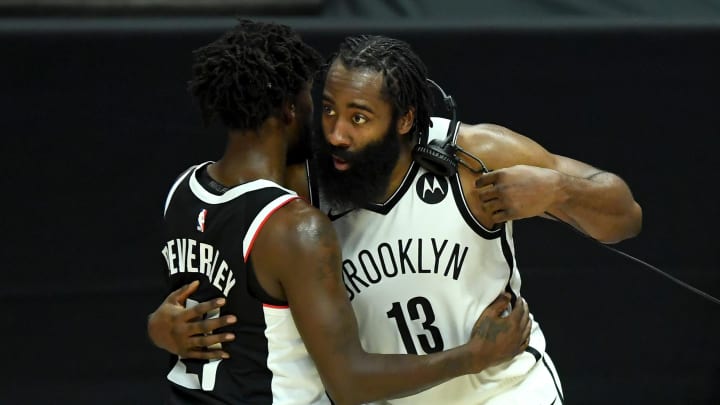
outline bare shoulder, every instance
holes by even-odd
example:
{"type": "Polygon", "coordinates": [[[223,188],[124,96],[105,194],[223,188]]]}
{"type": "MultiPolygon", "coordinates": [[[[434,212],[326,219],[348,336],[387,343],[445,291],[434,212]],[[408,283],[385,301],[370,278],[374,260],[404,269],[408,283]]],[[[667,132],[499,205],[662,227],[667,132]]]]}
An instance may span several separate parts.
{"type": "Polygon", "coordinates": [[[520,164],[543,166],[547,164],[546,159],[550,158],[550,153],[537,143],[528,137],[503,126],[490,123],[484,123],[471,125],[462,123],[458,136],[458,144],[464,149],[480,158],[490,169],[497,169],[520,164]]]}
{"type": "Polygon", "coordinates": [[[303,200],[297,199],[278,210],[267,220],[257,238],[253,251],[256,261],[260,260],[265,271],[269,271],[280,280],[290,270],[299,269],[330,269],[336,271],[340,266],[334,266],[336,260],[339,265],[339,246],[334,228],[326,215],[303,200]],[[328,266],[318,266],[325,262],[328,266]]]}
{"type": "Polygon", "coordinates": [[[459,132],[459,142],[464,144],[469,147],[475,146],[487,150],[497,150],[509,147],[518,147],[524,141],[526,137],[510,129],[500,125],[490,123],[470,124],[462,123],[459,132]]]}
{"type": "Polygon", "coordinates": [[[298,199],[288,204],[284,207],[276,212],[267,222],[265,228],[270,236],[280,244],[278,248],[285,246],[296,247],[301,248],[305,246],[316,247],[320,243],[337,242],[336,235],[331,223],[325,214],[305,201],[298,199]]]}

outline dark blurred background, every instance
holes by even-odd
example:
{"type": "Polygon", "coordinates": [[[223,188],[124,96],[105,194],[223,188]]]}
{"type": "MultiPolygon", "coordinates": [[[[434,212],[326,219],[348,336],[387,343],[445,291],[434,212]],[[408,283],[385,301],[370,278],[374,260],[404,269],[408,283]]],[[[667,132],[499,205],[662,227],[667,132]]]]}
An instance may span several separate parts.
{"type": "MultiPolygon", "coordinates": [[[[718,235],[720,209],[715,196],[720,179],[717,166],[720,143],[720,0],[691,1],[593,0],[494,0],[194,0],[0,0],[0,119],[4,237],[0,253],[4,277],[0,289],[3,312],[0,403],[162,403],[166,356],[146,339],[145,319],[165,294],[160,266],[159,232],[164,196],[175,175],[192,163],[219,158],[224,142],[218,128],[204,129],[185,84],[190,75],[191,51],[215,39],[241,16],[285,23],[297,29],[309,43],[328,55],[346,35],[364,33],[382,33],[409,41],[428,66],[432,76],[459,102],[459,118],[467,123],[494,122],[532,137],[553,152],[568,155],[622,175],[645,210],[642,235],[615,246],[716,296],[720,295],[718,235]]],[[[720,307],[659,275],[582,237],[558,223],[535,219],[516,223],[517,252],[525,294],[548,339],[548,349],[560,372],[568,404],[720,404],[720,307]]]]}

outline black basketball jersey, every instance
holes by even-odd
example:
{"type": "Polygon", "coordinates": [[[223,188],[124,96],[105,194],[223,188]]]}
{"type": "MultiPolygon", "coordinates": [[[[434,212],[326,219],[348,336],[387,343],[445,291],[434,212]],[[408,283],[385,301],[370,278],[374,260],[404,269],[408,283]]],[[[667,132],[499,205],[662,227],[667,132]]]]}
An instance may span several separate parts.
{"type": "Polygon", "coordinates": [[[169,192],[165,206],[165,243],[162,248],[166,272],[172,291],[194,280],[201,281],[198,290],[187,300],[186,307],[217,297],[226,297],[227,304],[207,318],[218,317],[227,313],[237,315],[237,323],[214,332],[232,332],[236,335],[235,341],[223,344],[223,349],[231,355],[230,359],[207,361],[203,360],[177,359],[167,376],[170,383],[169,403],[236,404],[330,404],[318,375],[295,326],[288,305],[267,295],[259,285],[249,259],[254,241],[266,220],[277,210],[299,197],[293,192],[267,180],[257,180],[230,188],[225,188],[214,182],[207,174],[209,162],[190,168],[179,177],[169,192]]]}

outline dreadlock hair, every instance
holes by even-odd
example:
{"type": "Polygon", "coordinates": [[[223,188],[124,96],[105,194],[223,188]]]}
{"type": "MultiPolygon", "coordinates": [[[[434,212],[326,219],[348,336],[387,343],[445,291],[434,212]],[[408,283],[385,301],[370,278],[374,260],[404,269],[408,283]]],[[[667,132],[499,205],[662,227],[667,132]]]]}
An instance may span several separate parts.
{"type": "Polygon", "coordinates": [[[320,54],[302,41],[297,33],[287,26],[273,23],[256,22],[242,18],[237,25],[212,43],[193,51],[192,79],[188,83],[189,90],[199,102],[205,126],[217,118],[229,129],[256,130],[284,101],[298,94],[304,85],[313,78],[321,63],[320,54]]]}
{"type": "MultiPolygon", "coordinates": [[[[359,35],[345,38],[337,53],[331,57],[328,66],[338,59],[347,68],[351,69],[360,68],[369,68],[383,74],[383,96],[390,100],[393,106],[393,119],[406,114],[411,108],[415,108],[415,121],[410,133],[425,134],[431,125],[430,114],[432,107],[432,93],[426,81],[428,75],[426,66],[411,48],[409,44],[401,40],[375,35],[359,35]]],[[[414,137],[406,137],[409,143],[414,137]]]]}

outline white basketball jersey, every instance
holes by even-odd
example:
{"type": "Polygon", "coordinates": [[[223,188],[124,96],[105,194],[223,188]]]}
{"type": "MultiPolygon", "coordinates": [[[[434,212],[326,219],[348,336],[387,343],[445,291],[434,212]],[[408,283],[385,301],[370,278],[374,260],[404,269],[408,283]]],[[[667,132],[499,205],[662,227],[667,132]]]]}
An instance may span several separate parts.
{"type": "MultiPolygon", "coordinates": [[[[425,354],[449,349],[466,343],[475,322],[484,309],[503,291],[512,292],[514,297],[519,295],[521,282],[514,254],[511,222],[494,229],[487,229],[474,219],[463,196],[458,176],[438,177],[413,163],[396,193],[383,204],[374,204],[345,213],[329,213],[342,245],[344,282],[358,321],[363,346],[370,353],[410,353],[425,354]]],[[[457,378],[414,396],[387,401],[394,404],[478,404],[519,383],[544,355],[545,339],[538,325],[534,321],[529,350],[510,361],[477,374],[457,378]]],[[[428,139],[445,139],[449,123],[447,119],[433,118],[433,126],[429,132],[428,139]]]]}

